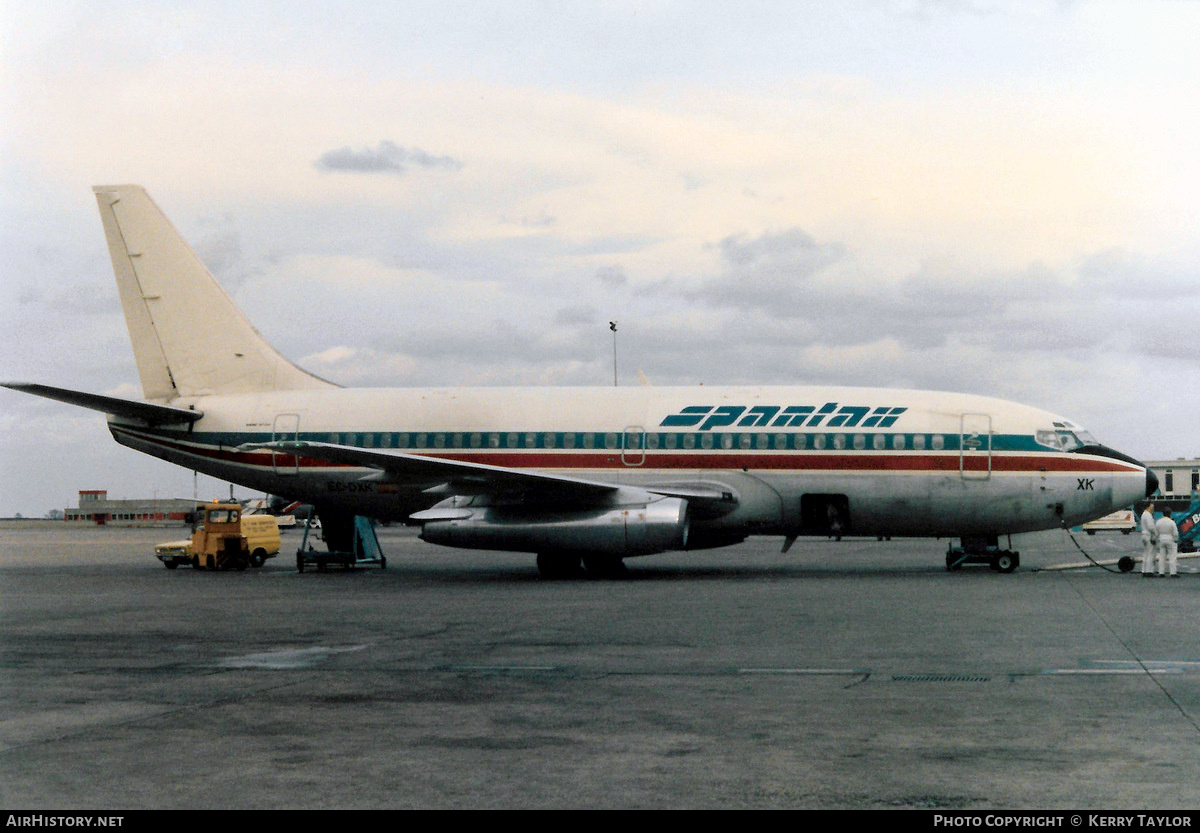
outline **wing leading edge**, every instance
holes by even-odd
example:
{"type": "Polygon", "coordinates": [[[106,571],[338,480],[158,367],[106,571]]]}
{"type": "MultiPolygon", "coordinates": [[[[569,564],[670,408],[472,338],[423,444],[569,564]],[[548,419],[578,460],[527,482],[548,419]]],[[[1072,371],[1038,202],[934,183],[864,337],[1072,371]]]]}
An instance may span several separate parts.
{"type": "MultiPolygon", "coordinates": [[[[364,479],[388,479],[400,482],[429,482],[425,492],[431,495],[492,495],[515,491],[531,492],[538,496],[553,495],[556,503],[567,502],[583,506],[630,502],[641,503],[662,497],[673,497],[708,505],[724,504],[727,512],[737,501],[736,493],[723,483],[668,483],[635,487],[544,472],[503,467],[381,449],[370,449],[331,443],[295,440],[248,444],[242,448],[261,449],[378,470],[364,479]]],[[[413,519],[424,520],[419,512],[413,519]]]]}

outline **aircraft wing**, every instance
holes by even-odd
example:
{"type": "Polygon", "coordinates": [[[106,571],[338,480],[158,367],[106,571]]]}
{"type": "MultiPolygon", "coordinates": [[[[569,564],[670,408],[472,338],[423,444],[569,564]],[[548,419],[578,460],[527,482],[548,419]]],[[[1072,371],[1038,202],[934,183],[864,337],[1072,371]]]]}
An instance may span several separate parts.
{"type": "Polygon", "coordinates": [[[141,420],[151,425],[195,422],[202,418],[203,413],[199,411],[84,392],[31,383],[0,383],[0,386],[129,419],[141,420]]]}
{"type": "Polygon", "coordinates": [[[263,449],[350,465],[377,469],[378,473],[366,479],[427,480],[431,486],[424,491],[432,495],[459,495],[488,494],[520,490],[552,494],[557,501],[573,501],[583,504],[595,503],[619,490],[640,492],[650,495],[682,498],[694,504],[720,505],[727,512],[738,499],[729,488],[718,482],[666,483],[632,487],[550,473],[453,460],[384,449],[367,449],[339,444],[310,441],[276,441],[268,443],[247,444],[244,448],[263,449]]]}
{"type": "Polygon", "coordinates": [[[430,493],[477,494],[530,488],[554,491],[563,497],[572,495],[582,498],[594,498],[617,491],[621,486],[565,476],[379,449],[368,449],[338,444],[309,441],[277,441],[246,446],[351,465],[378,469],[382,475],[407,481],[428,480],[431,484],[430,493]]]}

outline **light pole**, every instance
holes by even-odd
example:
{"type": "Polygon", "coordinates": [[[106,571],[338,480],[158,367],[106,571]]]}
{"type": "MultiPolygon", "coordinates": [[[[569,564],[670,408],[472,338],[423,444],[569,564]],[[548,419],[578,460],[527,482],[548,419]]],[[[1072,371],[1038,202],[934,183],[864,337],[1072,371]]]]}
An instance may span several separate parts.
{"type": "Polygon", "coordinates": [[[609,327],[613,334],[613,382],[615,388],[617,384],[617,321],[609,321],[609,327]]]}

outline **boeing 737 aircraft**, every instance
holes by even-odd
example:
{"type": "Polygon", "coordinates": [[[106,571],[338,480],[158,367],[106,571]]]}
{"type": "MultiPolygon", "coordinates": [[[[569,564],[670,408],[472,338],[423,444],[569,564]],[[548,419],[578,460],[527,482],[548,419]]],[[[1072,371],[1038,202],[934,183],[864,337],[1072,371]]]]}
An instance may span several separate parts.
{"type": "Polygon", "coordinates": [[[1097,443],[1082,427],[1056,414],[998,399],[949,393],[850,387],[733,387],[345,389],[292,365],[262,339],[141,186],[100,186],[96,194],[144,395],[142,402],[21,382],[7,387],[105,412],[115,441],[167,461],[251,488],[316,505],[332,549],[348,549],[354,514],[419,524],[424,541],[450,546],[535,553],[543,575],[595,572],[613,572],[625,557],[734,544],[752,535],[783,536],[785,549],[800,535],[961,537],[966,552],[993,553],[995,569],[1014,569],[1016,555],[999,549],[1000,535],[1075,525],[1126,506],[1156,490],[1155,477],[1141,462],[1097,443]]]}

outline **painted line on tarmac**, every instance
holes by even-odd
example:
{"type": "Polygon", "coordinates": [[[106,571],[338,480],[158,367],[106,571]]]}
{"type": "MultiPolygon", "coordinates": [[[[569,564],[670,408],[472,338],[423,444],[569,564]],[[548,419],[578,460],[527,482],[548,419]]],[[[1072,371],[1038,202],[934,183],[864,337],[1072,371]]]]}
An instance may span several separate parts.
{"type": "Polygon", "coordinates": [[[840,676],[859,675],[871,673],[865,670],[859,669],[833,668],[758,668],[752,667],[733,669],[736,674],[791,675],[825,675],[840,676]]]}

